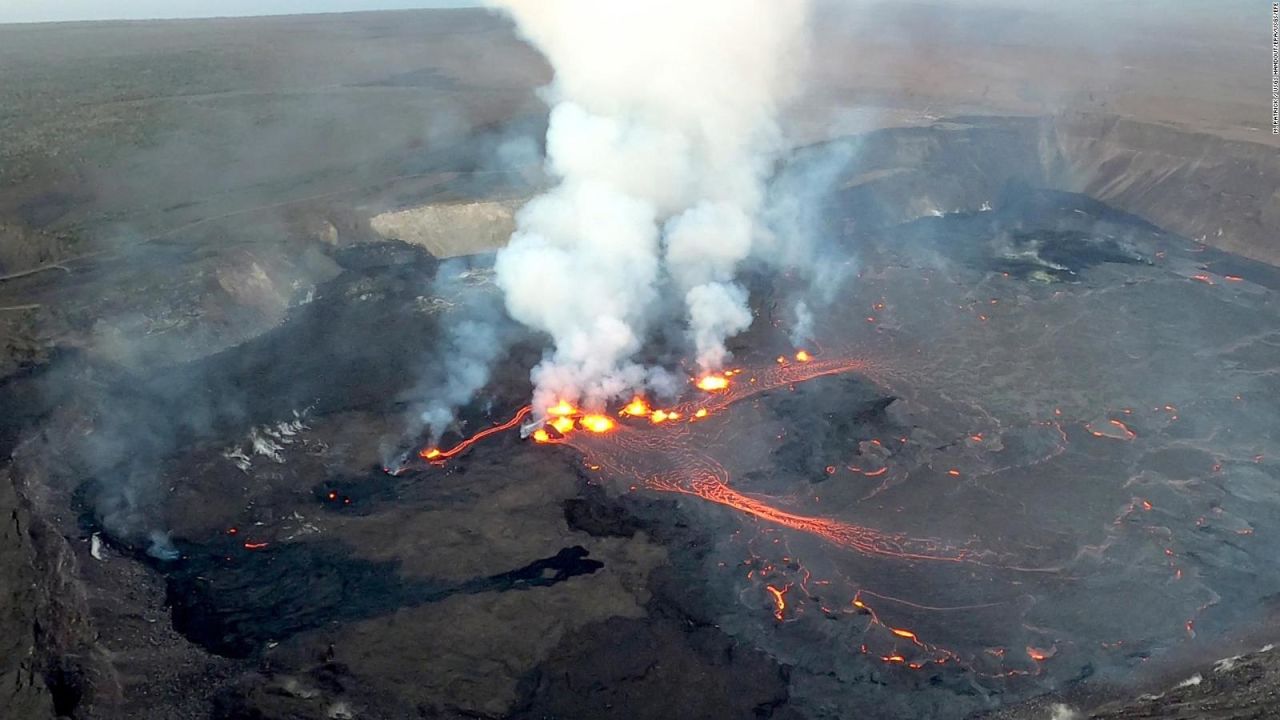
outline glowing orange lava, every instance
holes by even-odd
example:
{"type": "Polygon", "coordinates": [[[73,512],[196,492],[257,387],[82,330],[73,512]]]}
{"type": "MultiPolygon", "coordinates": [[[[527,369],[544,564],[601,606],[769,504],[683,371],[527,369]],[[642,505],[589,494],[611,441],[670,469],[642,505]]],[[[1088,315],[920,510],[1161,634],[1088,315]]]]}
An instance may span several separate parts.
{"type": "MultiPolygon", "coordinates": [[[[664,409],[652,409],[644,399],[636,396],[618,415],[648,418],[649,423],[622,423],[603,413],[584,414],[565,400],[548,409],[549,422],[532,433],[534,442],[565,443],[582,453],[585,466],[634,490],[638,488],[693,496],[737,511],[766,523],[817,536],[832,544],[865,555],[920,561],[996,565],[1003,557],[965,544],[953,545],[942,540],[879,530],[832,518],[794,512],[772,498],[746,494],[733,488],[729,471],[704,449],[701,426],[672,421],[679,418],[704,419],[761,393],[820,377],[864,370],[862,362],[825,353],[799,362],[774,364],[748,371],[749,382],[731,383],[729,379],[744,371],[735,369],[696,380],[698,388],[713,393],[664,409]]],[[[953,652],[922,642],[911,629],[885,624],[858,598],[854,607],[870,615],[888,638],[905,646],[883,648],[885,660],[910,669],[956,660],[953,652]]],[[[767,586],[775,620],[782,621],[800,610],[791,606],[790,583],[775,582],[767,586]]],[[[452,457],[485,435],[517,424],[531,412],[526,406],[508,423],[490,428],[450,450],[437,450],[436,462],[452,457]]],[[[706,432],[719,433],[721,426],[708,422],[706,432]]],[[[864,474],[875,477],[887,471],[882,467],[864,474]]]]}
{"type": "Polygon", "coordinates": [[[418,456],[433,463],[440,463],[465,451],[478,441],[495,434],[517,427],[531,411],[530,406],[524,406],[509,420],[503,423],[489,427],[462,441],[452,448],[447,450],[442,450],[438,448],[430,448],[421,450],[418,456]]]}
{"type": "Polygon", "coordinates": [[[828,357],[801,364],[772,365],[754,370],[749,383],[730,385],[727,378],[740,370],[730,370],[720,375],[703,376],[698,387],[722,388],[712,396],[668,410],[668,421],[641,425],[618,425],[606,434],[568,435],[564,441],[585,455],[585,462],[633,487],[640,485],[652,490],[693,495],[770,523],[819,536],[836,545],[865,554],[919,560],[987,564],[993,556],[970,548],[951,546],[940,540],[885,532],[825,517],[805,515],[782,509],[767,498],[747,495],[732,488],[728,471],[691,441],[689,424],[668,422],[673,413],[704,417],[760,393],[825,376],[861,370],[865,365],[849,358],[828,357]]]}
{"type": "Polygon", "coordinates": [[[1053,656],[1056,652],[1056,648],[1051,648],[1047,650],[1027,645],[1026,650],[1028,657],[1037,662],[1042,662],[1053,656]]]}
{"type": "Polygon", "coordinates": [[[1124,422],[1112,419],[1107,421],[1107,426],[1096,426],[1092,423],[1086,424],[1085,428],[1093,437],[1115,439],[1129,441],[1133,440],[1138,436],[1124,422]]]}
{"type": "Polygon", "coordinates": [[[699,389],[709,392],[714,392],[724,390],[730,385],[727,376],[714,374],[712,375],[705,375],[697,380],[696,385],[699,389]]]}
{"type": "Polygon", "coordinates": [[[1121,431],[1123,435],[1126,439],[1134,439],[1136,435],[1126,424],[1118,420],[1109,420],[1110,424],[1121,431]]]}
{"type": "Polygon", "coordinates": [[[799,350],[795,355],[795,359],[800,362],[809,362],[811,358],[810,354],[804,350],[799,350]]]}
{"type": "Polygon", "coordinates": [[[580,419],[580,423],[584,429],[594,433],[605,433],[611,430],[615,427],[614,421],[606,416],[598,414],[589,414],[584,416],[580,419]]]}
{"type": "Polygon", "coordinates": [[[783,588],[778,588],[772,585],[766,585],[766,590],[770,595],[774,605],[774,618],[781,622],[785,616],[785,611],[787,606],[786,595],[792,586],[788,583],[783,588]]]}
{"type": "MultiPolygon", "coordinates": [[[[911,660],[896,643],[893,652],[879,656],[883,662],[904,665],[913,670],[921,669],[927,664],[941,665],[958,661],[959,657],[953,651],[922,641],[915,631],[886,624],[875,610],[862,600],[863,591],[859,590],[850,603],[862,613],[868,615],[870,619],[869,630],[874,627],[883,628],[892,638],[909,641],[911,647],[905,650],[910,653],[911,660]]],[[[915,605],[902,600],[877,595],[877,597],[909,605],[915,605]]],[[[862,653],[870,652],[865,643],[862,647],[862,653]]],[[[925,609],[923,605],[916,608],[925,609]]]]}
{"type": "Polygon", "coordinates": [[[552,416],[567,417],[578,413],[577,409],[573,405],[562,399],[556,404],[546,409],[547,413],[552,416]]]}

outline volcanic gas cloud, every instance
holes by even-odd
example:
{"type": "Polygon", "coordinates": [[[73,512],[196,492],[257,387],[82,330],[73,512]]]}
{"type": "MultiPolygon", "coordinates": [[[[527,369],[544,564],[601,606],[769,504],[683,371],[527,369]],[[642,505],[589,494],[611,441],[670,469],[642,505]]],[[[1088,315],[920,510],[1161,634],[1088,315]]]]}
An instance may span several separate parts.
{"type": "Polygon", "coordinates": [[[552,104],[547,135],[547,167],[560,181],[552,190],[528,203],[517,216],[517,230],[495,264],[509,314],[529,327],[549,334],[554,346],[533,372],[535,413],[564,399],[587,408],[601,409],[605,401],[649,389],[661,394],[675,389],[667,372],[635,361],[651,327],[678,299],[691,351],[703,373],[718,370],[727,358],[725,340],[751,325],[746,289],[734,279],[739,266],[766,233],[760,222],[765,175],[780,144],[777,111],[794,90],[808,13],[804,2],[710,0],[696,3],[661,0],[640,4],[599,3],[588,0],[502,0],[496,4],[510,12],[523,35],[547,56],[556,73],[546,96],[552,104]]]}

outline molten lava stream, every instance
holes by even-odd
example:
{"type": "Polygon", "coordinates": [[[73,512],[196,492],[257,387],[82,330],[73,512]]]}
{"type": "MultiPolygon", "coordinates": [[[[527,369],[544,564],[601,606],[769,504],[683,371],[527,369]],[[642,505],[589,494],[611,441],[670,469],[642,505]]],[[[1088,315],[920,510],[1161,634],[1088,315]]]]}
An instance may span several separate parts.
{"type": "Polygon", "coordinates": [[[583,453],[588,463],[607,473],[656,491],[688,494],[731,508],[768,522],[819,536],[833,544],[865,554],[903,559],[960,562],[980,562],[980,556],[973,551],[949,546],[939,540],[886,533],[833,519],[802,515],[779,509],[765,500],[743,494],[730,487],[727,470],[711,457],[690,449],[686,423],[684,432],[669,432],[667,426],[632,427],[622,426],[607,434],[568,436],[564,442],[583,453]]]}
{"type": "MultiPolygon", "coordinates": [[[[904,559],[982,563],[980,552],[950,546],[939,540],[891,534],[829,518],[802,515],[780,509],[764,499],[748,496],[731,488],[728,473],[714,458],[694,449],[712,439],[714,423],[698,422],[760,393],[822,377],[867,369],[866,362],[842,357],[815,357],[802,351],[794,363],[782,357],[773,365],[753,370],[733,369],[695,380],[695,385],[704,392],[696,399],[685,401],[658,416],[641,397],[634,399],[617,414],[631,422],[613,423],[602,416],[582,426],[591,432],[578,432],[568,423],[555,424],[577,410],[567,403],[547,409],[554,419],[550,424],[564,437],[560,441],[582,452],[588,465],[620,479],[634,487],[692,495],[734,509],[770,523],[820,536],[831,543],[866,554],[904,559]],[[670,422],[671,417],[687,421],[670,422]]],[[[539,442],[548,440],[545,431],[539,442]]]]}
{"type": "Polygon", "coordinates": [[[837,357],[814,357],[804,352],[806,360],[793,362],[780,358],[781,362],[763,368],[731,370],[717,376],[705,376],[694,383],[702,393],[701,397],[678,404],[674,410],[687,417],[693,416],[701,410],[707,411],[700,416],[721,411],[736,403],[767,391],[823,377],[853,372],[866,372],[870,366],[862,360],[837,357]],[[706,383],[709,378],[721,378],[725,382],[706,383]]]}
{"type": "Polygon", "coordinates": [[[820,536],[830,543],[868,555],[877,555],[902,559],[961,562],[978,559],[966,549],[951,547],[936,539],[910,537],[900,534],[891,534],[829,518],[801,515],[779,509],[760,499],[748,496],[734,490],[719,478],[705,475],[690,482],[653,478],[647,485],[656,490],[686,493],[726,506],[768,522],[820,536]]]}
{"type": "MultiPolygon", "coordinates": [[[[604,415],[582,415],[564,400],[547,410],[552,419],[548,423],[562,438],[553,440],[544,426],[535,433],[536,441],[565,443],[585,454],[588,464],[657,491],[687,494],[730,507],[764,521],[819,536],[834,544],[866,554],[906,559],[959,562],[982,562],[977,552],[948,545],[939,540],[887,533],[829,518],[802,515],[786,511],[731,488],[727,471],[711,457],[692,449],[692,423],[665,420],[669,418],[699,420],[759,393],[821,377],[866,369],[866,363],[846,358],[813,356],[798,353],[796,363],[784,361],[755,371],[728,370],[709,383],[706,376],[696,384],[709,389],[700,399],[684,402],[641,425],[619,424],[604,415]],[[575,430],[572,416],[577,416],[581,431],[575,430]]],[[[438,464],[461,453],[481,439],[518,426],[532,411],[525,405],[508,421],[481,431],[448,450],[430,448],[420,451],[420,457],[438,464]]],[[[639,418],[650,408],[637,398],[619,413],[639,418]]]]}
{"type": "Polygon", "coordinates": [[[461,453],[479,441],[487,437],[517,427],[531,413],[531,407],[527,405],[520,408],[511,419],[503,423],[481,430],[474,435],[461,441],[455,446],[447,450],[432,447],[420,450],[418,454],[423,459],[435,464],[439,464],[461,453]]]}

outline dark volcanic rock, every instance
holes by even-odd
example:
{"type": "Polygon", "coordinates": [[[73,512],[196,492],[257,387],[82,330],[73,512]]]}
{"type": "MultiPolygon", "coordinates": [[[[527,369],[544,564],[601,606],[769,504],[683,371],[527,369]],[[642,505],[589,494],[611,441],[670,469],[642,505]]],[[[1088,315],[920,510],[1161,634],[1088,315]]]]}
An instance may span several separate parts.
{"type": "Polygon", "coordinates": [[[36,645],[36,578],[33,563],[34,552],[28,532],[30,520],[27,510],[21,506],[8,472],[0,470],[0,512],[4,522],[0,527],[0,587],[6,588],[6,592],[0,593],[0,702],[13,717],[34,719],[53,716],[53,699],[39,668],[39,649],[36,645]]]}
{"type": "Polygon", "coordinates": [[[173,609],[173,625],[188,638],[215,653],[231,657],[245,657],[267,644],[325,624],[379,616],[403,607],[438,602],[454,595],[521,590],[552,585],[576,576],[597,572],[604,564],[587,557],[588,551],[578,545],[511,571],[454,584],[405,579],[398,575],[395,563],[370,562],[351,557],[349,550],[331,543],[286,543],[244,555],[231,543],[223,541],[204,548],[183,545],[185,558],[175,563],[168,575],[167,598],[173,609]]]}
{"type": "Polygon", "coordinates": [[[551,657],[527,681],[528,703],[510,717],[514,720],[532,720],[544,718],[616,718],[628,720],[722,720],[800,717],[787,707],[787,672],[759,651],[739,645],[715,628],[678,623],[669,619],[657,621],[615,618],[567,637],[551,657]]]}
{"type": "Polygon", "coordinates": [[[1141,695],[1100,701],[1095,697],[1068,698],[1064,701],[1044,698],[979,716],[983,720],[1110,720],[1267,720],[1280,716],[1280,656],[1270,644],[1257,651],[1229,657],[1207,664],[1180,680],[1168,680],[1152,685],[1141,695]]]}
{"type": "Polygon", "coordinates": [[[638,519],[630,514],[619,504],[609,502],[598,486],[589,486],[584,492],[584,496],[567,499],[563,502],[565,519],[569,527],[599,537],[632,537],[642,526],[638,519]]]}
{"type": "Polygon", "coordinates": [[[787,429],[785,437],[773,454],[779,467],[798,472],[817,483],[829,476],[826,458],[851,454],[856,458],[860,442],[895,435],[894,428],[885,411],[897,399],[884,394],[868,381],[856,376],[843,375],[818,379],[798,385],[791,389],[764,394],[763,402],[778,417],[783,420],[787,429]]]}

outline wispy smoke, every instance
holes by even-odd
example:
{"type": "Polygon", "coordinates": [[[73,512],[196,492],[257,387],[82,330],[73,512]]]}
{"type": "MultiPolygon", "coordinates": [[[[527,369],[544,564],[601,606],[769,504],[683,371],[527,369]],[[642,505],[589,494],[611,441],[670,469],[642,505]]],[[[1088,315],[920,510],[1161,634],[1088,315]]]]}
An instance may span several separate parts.
{"type": "Polygon", "coordinates": [[[487,323],[466,320],[450,325],[448,344],[453,351],[447,355],[444,365],[446,379],[420,414],[434,441],[445,431],[454,420],[457,408],[469,401],[473,394],[488,382],[491,365],[502,347],[494,327],[487,323]]]}
{"type": "Polygon", "coordinates": [[[795,346],[807,345],[816,339],[815,310],[821,312],[836,299],[836,292],[856,269],[850,245],[843,241],[843,227],[832,227],[830,205],[839,201],[840,178],[847,173],[859,150],[857,141],[845,140],[800,149],[785,161],[770,180],[760,216],[765,229],[753,244],[753,257],[792,276],[799,288],[789,300],[791,307],[789,338],[795,346]]]}
{"type": "Polygon", "coordinates": [[[812,312],[804,300],[797,300],[793,308],[793,319],[789,335],[792,344],[798,346],[806,345],[814,339],[814,320],[812,312]]]}
{"type": "Polygon", "coordinates": [[[445,335],[438,349],[436,366],[441,373],[426,380],[422,391],[427,399],[418,411],[418,427],[425,426],[433,443],[454,423],[458,409],[470,401],[474,394],[488,383],[493,364],[509,345],[509,327],[504,327],[501,321],[501,309],[485,270],[472,267],[464,260],[454,260],[442,264],[436,274],[433,292],[443,298],[452,298],[453,305],[446,311],[445,335]]]}
{"type": "Polygon", "coordinates": [[[632,360],[644,341],[660,297],[670,289],[684,303],[691,347],[704,370],[726,361],[725,340],[751,324],[746,291],[733,281],[739,263],[749,256],[758,233],[764,181],[781,141],[776,121],[779,107],[795,91],[808,13],[807,3],[766,0],[705,0],[694,3],[665,0],[628,4],[579,0],[493,0],[512,14],[523,34],[548,57],[557,75],[546,95],[552,104],[547,137],[547,165],[560,184],[527,205],[517,218],[517,232],[497,259],[497,279],[512,317],[551,336],[555,348],[534,371],[538,406],[558,396],[592,405],[645,386],[661,377],[632,360]]]}

